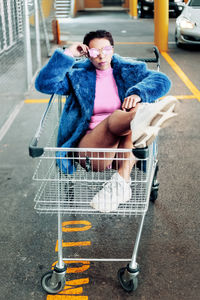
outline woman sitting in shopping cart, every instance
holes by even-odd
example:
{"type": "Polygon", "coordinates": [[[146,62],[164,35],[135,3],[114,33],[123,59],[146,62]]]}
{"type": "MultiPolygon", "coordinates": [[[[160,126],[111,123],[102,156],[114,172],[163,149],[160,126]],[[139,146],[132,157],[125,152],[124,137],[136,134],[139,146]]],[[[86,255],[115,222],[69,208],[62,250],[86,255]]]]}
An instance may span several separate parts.
{"type": "MultiPolygon", "coordinates": [[[[73,43],[66,51],[56,50],[47,64],[39,73],[36,79],[36,88],[42,93],[68,95],[61,117],[58,135],[58,147],[97,148],[139,148],[148,146],[154,140],[165,121],[177,116],[174,111],[178,101],[172,97],[167,97],[153,104],[156,99],[165,95],[170,89],[170,80],[161,72],[149,70],[144,62],[126,60],[114,53],[114,42],[111,34],[103,29],[87,33],[82,43],[73,43]],[[78,60],[74,58],[85,56],[88,58],[78,60]]],[[[131,156],[131,165],[125,160],[119,161],[117,171],[105,185],[102,190],[97,193],[91,202],[92,207],[101,211],[108,211],[115,210],[121,202],[129,201],[131,196],[130,181],[131,169],[135,163],[135,157],[131,154],[125,154],[131,156]],[[104,197],[108,206],[103,205],[101,209],[104,197]]],[[[94,161],[92,167],[94,171],[102,171],[111,166],[115,153],[110,152],[106,160],[94,161]]],[[[62,161],[62,170],[67,173],[72,173],[74,169],[69,159],[62,161]]],[[[79,161],[84,166],[85,160],[79,161]]],[[[60,152],[62,156],[64,152],[60,152]]]]}

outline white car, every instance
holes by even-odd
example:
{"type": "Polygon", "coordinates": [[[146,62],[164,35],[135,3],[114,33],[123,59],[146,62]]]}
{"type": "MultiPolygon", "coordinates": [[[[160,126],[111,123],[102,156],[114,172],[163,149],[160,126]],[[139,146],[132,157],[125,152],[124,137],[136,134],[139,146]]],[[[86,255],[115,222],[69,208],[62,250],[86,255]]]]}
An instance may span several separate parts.
{"type": "Polygon", "coordinates": [[[175,37],[175,41],[178,47],[179,47],[184,44],[190,44],[200,45],[200,0],[189,0],[187,4],[185,5],[183,10],[181,14],[177,19],[176,22],[175,37]]]}

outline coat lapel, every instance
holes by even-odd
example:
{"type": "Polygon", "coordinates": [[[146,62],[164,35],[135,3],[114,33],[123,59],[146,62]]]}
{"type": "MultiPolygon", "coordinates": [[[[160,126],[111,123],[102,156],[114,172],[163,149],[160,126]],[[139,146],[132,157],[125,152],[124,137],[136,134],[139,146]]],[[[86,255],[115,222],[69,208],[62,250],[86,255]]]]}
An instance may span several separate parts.
{"type": "Polygon", "coordinates": [[[80,68],[75,68],[69,73],[69,77],[75,94],[78,101],[87,120],[90,120],[93,110],[95,96],[96,80],[96,73],[95,68],[91,67],[90,63],[88,68],[84,68],[86,67],[80,68]]]}
{"type": "Polygon", "coordinates": [[[127,90],[131,87],[137,84],[139,76],[140,76],[139,72],[140,68],[138,68],[138,64],[142,64],[132,60],[128,60],[130,61],[121,58],[119,55],[115,54],[112,60],[113,74],[117,84],[119,96],[122,102],[124,101],[125,95],[127,90]]]}

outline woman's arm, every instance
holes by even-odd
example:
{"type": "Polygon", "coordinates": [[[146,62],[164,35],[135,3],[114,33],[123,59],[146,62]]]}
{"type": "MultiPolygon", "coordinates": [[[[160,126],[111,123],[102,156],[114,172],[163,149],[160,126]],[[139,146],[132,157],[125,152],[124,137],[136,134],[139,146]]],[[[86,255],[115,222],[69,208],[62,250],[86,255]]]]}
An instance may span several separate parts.
{"type": "Polygon", "coordinates": [[[68,56],[58,49],[54,53],[46,65],[42,68],[37,76],[35,83],[35,86],[37,90],[43,93],[50,94],[57,93],[55,94],[67,95],[69,92],[69,84],[68,79],[66,75],[67,71],[72,67],[75,61],[73,57],[68,56]]]}
{"type": "Polygon", "coordinates": [[[131,87],[126,91],[126,93],[125,97],[136,94],[140,97],[142,102],[153,102],[157,99],[165,95],[169,90],[171,86],[171,83],[168,77],[164,74],[160,72],[149,70],[147,69],[146,64],[141,64],[141,67],[138,74],[137,83],[131,87]]]}

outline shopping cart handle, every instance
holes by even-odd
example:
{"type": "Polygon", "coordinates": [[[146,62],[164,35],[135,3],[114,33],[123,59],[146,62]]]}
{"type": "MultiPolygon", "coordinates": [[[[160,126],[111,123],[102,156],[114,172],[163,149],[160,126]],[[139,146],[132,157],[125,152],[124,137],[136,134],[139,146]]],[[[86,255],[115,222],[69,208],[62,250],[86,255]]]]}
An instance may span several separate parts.
{"type": "Polygon", "coordinates": [[[46,109],[45,112],[44,112],[38,128],[35,135],[32,140],[29,146],[29,155],[34,158],[34,157],[38,157],[42,155],[44,151],[45,150],[41,147],[38,147],[38,143],[39,139],[43,126],[44,123],[49,110],[52,103],[54,99],[54,94],[52,94],[50,98],[46,109]]]}
{"type": "Polygon", "coordinates": [[[149,148],[147,147],[143,148],[138,148],[132,149],[132,151],[135,157],[140,159],[144,159],[148,157],[149,155],[149,148]]]}
{"type": "Polygon", "coordinates": [[[40,147],[37,147],[38,141],[39,140],[35,137],[34,137],[31,142],[29,146],[29,155],[34,158],[37,157],[41,156],[44,152],[44,149],[40,147]]]}
{"type": "Polygon", "coordinates": [[[154,45],[153,50],[156,58],[156,62],[159,62],[160,56],[158,48],[155,46],[154,45]]]}

